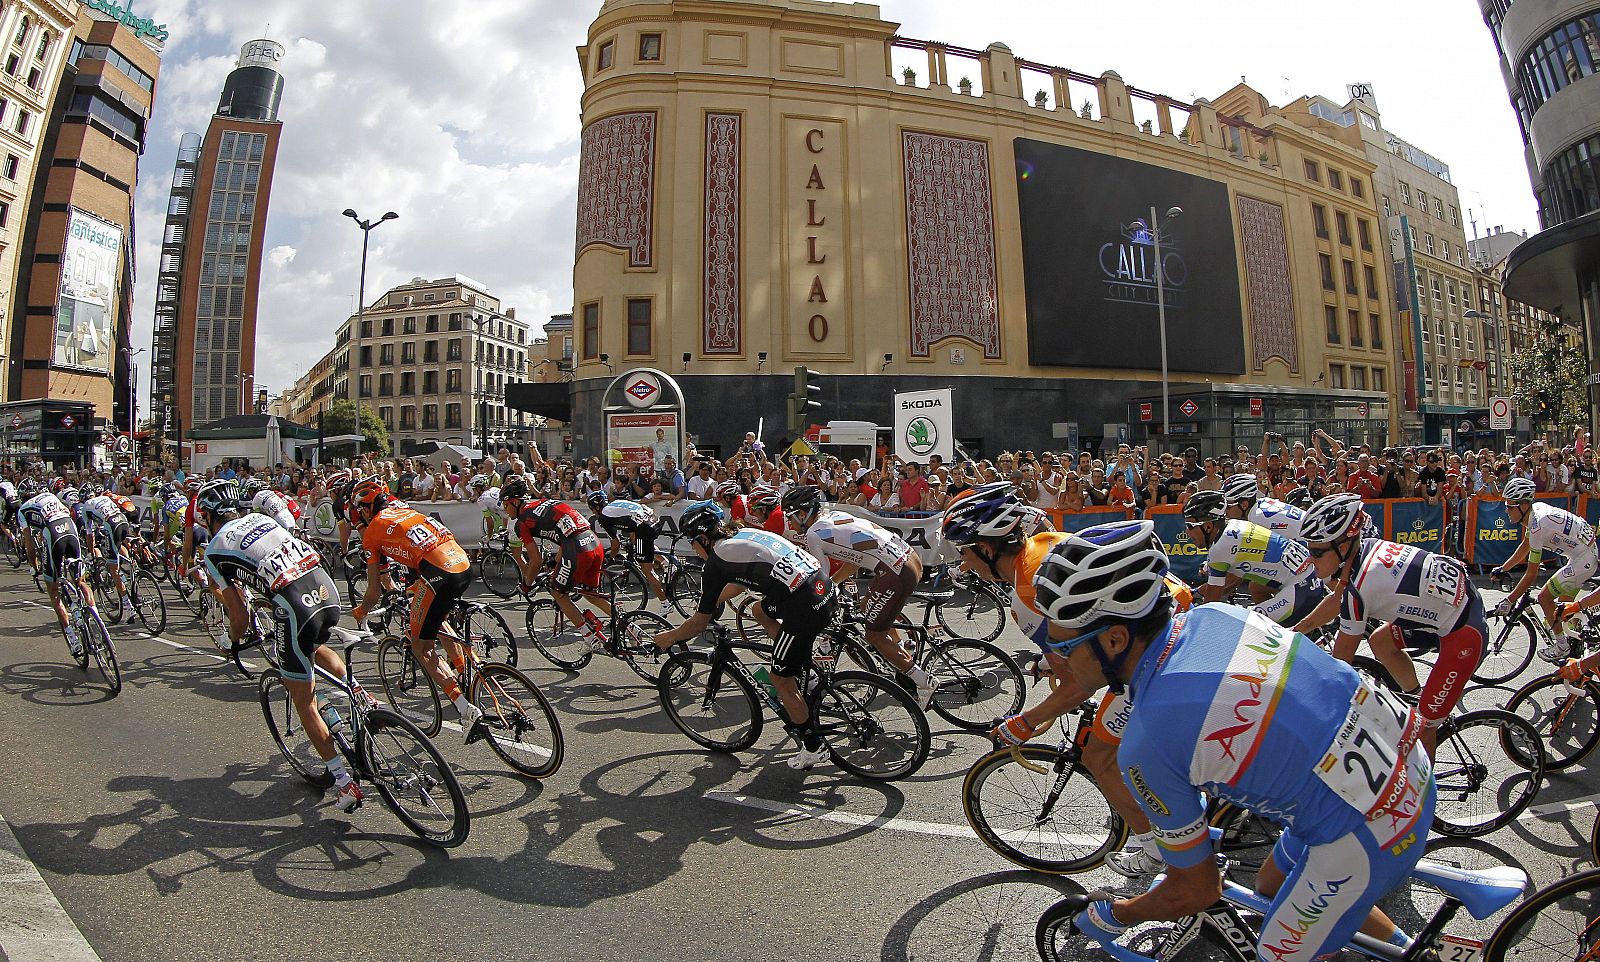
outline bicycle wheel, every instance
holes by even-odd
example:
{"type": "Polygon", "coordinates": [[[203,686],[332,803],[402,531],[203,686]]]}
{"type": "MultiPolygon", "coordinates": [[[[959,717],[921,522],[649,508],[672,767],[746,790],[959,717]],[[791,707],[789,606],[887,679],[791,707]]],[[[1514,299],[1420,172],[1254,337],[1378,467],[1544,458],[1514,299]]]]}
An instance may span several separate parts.
{"type": "Polygon", "coordinates": [[[614,602],[618,612],[628,612],[643,609],[653,596],[641,570],[635,564],[624,562],[614,562],[603,569],[600,589],[602,593],[606,593],[608,583],[614,594],[614,602]]]}
{"type": "Polygon", "coordinates": [[[714,660],[713,655],[703,652],[681,652],[671,656],[662,667],[656,684],[663,710],[674,725],[694,742],[715,751],[732,752],[743,750],[754,744],[761,734],[764,721],[762,704],[754,688],[742,674],[714,660]]]}
{"type": "Polygon", "coordinates": [[[518,655],[515,637],[507,622],[499,612],[483,604],[473,603],[463,603],[460,615],[460,627],[463,640],[470,641],[480,660],[486,663],[495,662],[513,666],[517,665],[518,655]]]}
{"type": "Polygon", "coordinates": [[[766,630],[751,614],[753,607],[761,603],[760,597],[754,593],[746,595],[734,603],[735,627],[735,634],[747,643],[759,644],[770,640],[766,630]]]}
{"type": "Polygon", "coordinates": [[[541,598],[529,601],[525,617],[526,630],[534,646],[555,666],[570,671],[578,671],[588,664],[592,657],[588,642],[581,629],[571,624],[552,599],[541,598]]]}
{"type": "Polygon", "coordinates": [[[935,692],[930,708],[949,723],[968,731],[986,731],[994,719],[1008,717],[1022,710],[1027,695],[1027,686],[1021,670],[1012,657],[996,646],[987,642],[959,639],[935,645],[924,659],[923,668],[934,678],[935,692]]]}
{"type": "Polygon", "coordinates": [[[176,570],[168,569],[168,577],[179,598],[194,617],[202,617],[204,612],[206,592],[200,589],[192,580],[180,576],[176,570]]]}
{"type": "Polygon", "coordinates": [[[416,724],[421,731],[431,737],[439,733],[442,722],[442,700],[435,682],[412,654],[409,641],[392,635],[381,640],[378,650],[378,674],[389,705],[403,717],[416,724]]]}
{"type": "Polygon", "coordinates": [[[1008,605],[1008,601],[994,586],[970,576],[954,582],[952,596],[940,601],[935,608],[936,620],[953,637],[990,641],[997,639],[1005,627],[1008,605]]]}
{"type": "MultiPolygon", "coordinates": [[[[670,629],[671,625],[662,615],[644,610],[635,610],[622,615],[617,623],[618,639],[618,649],[622,658],[640,678],[653,684],[657,681],[660,667],[672,652],[663,651],[654,644],[655,635],[670,629]]],[[[679,643],[672,651],[687,651],[687,643],[679,643]]]]}
{"type": "Polygon", "coordinates": [[[90,658],[99,670],[110,692],[114,696],[122,690],[120,667],[112,640],[106,627],[97,610],[93,608],[86,608],[83,612],[83,636],[86,663],[90,658]]]}
{"type": "Polygon", "coordinates": [[[962,786],[963,808],[969,823],[985,846],[1010,861],[1029,869],[1050,874],[1077,874],[1100,867],[1111,852],[1119,850],[1129,836],[1127,826],[1107,802],[1091,775],[1075,762],[1069,763],[1056,747],[1041,744],[1020,746],[1016,753],[1045,772],[1031,771],[1008,748],[995,751],[978,760],[967,773],[962,786]]]}
{"type": "Polygon", "coordinates": [[[367,775],[386,804],[407,828],[423,840],[444,848],[456,847],[466,840],[470,826],[470,815],[461,788],[449,766],[432,742],[413,724],[394,712],[380,707],[367,713],[362,743],[367,775]]]}
{"type": "Polygon", "coordinates": [[[520,571],[508,550],[503,548],[485,550],[481,555],[479,561],[479,577],[484,587],[499,598],[510,599],[517,593],[521,578],[520,571]]]}
{"type": "Polygon", "coordinates": [[[1563,771],[1584,760],[1600,742],[1600,685],[1590,678],[1580,687],[1570,686],[1555,672],[1535,679],[1522,687],[1506,702],[1505,709],[1531,723],[1543,740],[1546,756],[1546,768],[1551,771],[1563,771]]]}
{"type": "Polygon", "coordinates": [[[269,732],[285,758],[298,774],[315,788],[325,790],[334,783],[334,777],[327,769],[327,764],[318,754],[305,734],[304,729],[286,686],[277,670],[269,669],[261,673],[258,684],[260,704],[269,732]]]}
{"type": "Polygon", "coordinates": [[[1482,837],[1512,822],[1530,805],[1544,782],[1544,753],[1537,730],[1524,719],[1501,709],[1486,709],[1453,716],[1442,725],[1434,762],[1436,801],[1433,829],[1450,837],[1482,837]]]}
{"type": "Polygon", "coordinates": [[[564,753],[564,739],[555,712],[541,691],[525,674],[508,665],[496,663],[480,664],[468,696],[482,711],[487,743],[508,767],[532,778],[542,778],[554,773],[560,766],[564,753]]]}
{"type": "Polygon", "coordinates": [[[926,718],[911,696],[893,683],[869,673],[842,671],[825,680],[816,702],[816,724],[836,765],[859,777],[877,780],[896,780],[914,774],[926,760],[931,740],[926,718]]]}
{"type": "Polygon", "coordinates": [[[1558,881],[1539,890],[1515,908],[1495,929],[1486,941],[1483,951],[1483,962],[1506,962],[1509,958],[1520,962],[1573,961],[1593,958],[1600,943],[1600,870],[1588,870],[1558,881]]]}
{"type": "Polygon", "coordinates": [[[228,631],[227,615],[224,606],[216,601],[209,591],[195,589],[200,599],[200,618],[203,630],[217,649],[225,653],[231,653],[233,648],[228,631]]]}
{"type": "Polygon", "coordinates": [[[8,532],[4,537],[4,548],[6,557],[13,569],[18,569],[26,559],[25,551],[20,538],[8,532]]]}
{"type": "Polygon", "coordinates": [[[887,665],[874,649],[858,637],[846,636],[837,628],[830,628],[819,634],[819,641],[825,638],[832,639],[838,666],[845,670],[859,671],[887,678],[891,677],[893,669],[887,665]]]}
{"type": "Polygon", "coordinates": [[[1536,630],[1531,617],[1524,613],[1515,618],[1490,613],[1487,618],[1488,638],[1482,660],[1471,678],[1483,684],[1501,684],[1517,677],[1528,667],[1534,658],[1536,630]]]}
{"type": "Polygon", "coordinates": [[[166,628],[167,614],[163,593],[154,575],[148,570],[136,569],[126,573],[128,594],[135,616],[146,632],[152,635],[159,635],[166,628]]]}
{"type": "Polygon", "coordinates": [[[701,594],[703,569],[696,565],[684,563],[677,566],[665,585],[668,596],[673,606],[683,618],[689,617],[697,608],[701,594]]]}

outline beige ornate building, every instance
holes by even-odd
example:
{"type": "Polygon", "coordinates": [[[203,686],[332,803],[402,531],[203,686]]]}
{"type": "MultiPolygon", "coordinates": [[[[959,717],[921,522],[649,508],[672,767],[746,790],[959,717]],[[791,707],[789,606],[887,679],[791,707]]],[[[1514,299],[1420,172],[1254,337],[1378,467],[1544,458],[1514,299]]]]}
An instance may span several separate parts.
{"type": "Polygon", "coordinates": [[[1069,424],[1087,441],[1131,423],[1133,437],[1160,426],[1160,327],[1150,210],[1185,209],[1162,227],[1161,299],[1166,305],[1173,433],[1212,449],[1274,429],[1304,435],[1314,423],[1379,442],[1396,432],[1392,291],[1381,250],[1334,248],[1316,233],[1314,203],[1379,233],[1372,164],[1361,150],[1298,125],[1242,87],[1224,99],[1259,102],[1249,121],[1202,100],[1192,105],[1132,87],[1114,72],[1096,76],[1025,60],[998,42],[981,51],[907,39],[873,5],[797,0],[606,0],[577,56],[585,83],[575,265],[573,418],[579,454],[603,449],[602,394],[616,372],[645,365],[670,372],[688,395],[690,431],[723,446],[764,418],[781,429],[794,365],[822,374],[822,419],[889,420],[892,391],[955,386],[958,436],[981,447],[1061,447],[1069,424]],[[1302,176],[1309,165],[1340,172],[1351,187],[1333,191],[1302,176]],[[1330,342],[1326,324],[1361,333],[1330,342]]]}

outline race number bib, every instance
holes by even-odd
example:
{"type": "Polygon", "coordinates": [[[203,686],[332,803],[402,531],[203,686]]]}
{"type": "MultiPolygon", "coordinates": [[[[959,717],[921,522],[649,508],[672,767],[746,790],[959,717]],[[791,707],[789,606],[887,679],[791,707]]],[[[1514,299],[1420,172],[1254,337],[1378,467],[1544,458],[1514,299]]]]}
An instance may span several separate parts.
{"type": "Polygon", "coordinates": [[[53,522],[70,518],[70,514],[63,504],[58,500],[42,502],[39,506],[42,522],[47,525],[53,522]]]}
{"type": "Polygon", "coordinates": [[[793,591],[821,570],[809,555],[796,551],[791,551],[779,557],[772,565],[772,577],[793,591]]]}
{"type": "Polygon", "coordinates": [[[1421,729],[1421,718],[1395,696],[1381,687],[1371,687],[1364,680],[1355,691],[1345,720],[1314,770],[1317,777],[1371,821],[1378,816],[1404,806],[1409,798],[1414,805],[1422,786],[1410,785],[1408,757],[1421,729]]]}
{"type": "Polygon", "coordinates": [[[1453,607],[1459,606],[1464,590],[1464,580],[1463,573],[1457,564],[1452,560],[1440,555],[1430,555],[1424,569],[1422,579],[1422,591],[1424,595],[1444,599],[1453,607]]]}
{"type": "Polygon", "coordinates": [[[303,542],[293,538],[287,538],[281,546],[258,563],[257,570],[262,579],[273,590],[278,590],[314,569],[321,559],[318,553],[303,542]]]}
{"type": "Polygon", "coordinates": [[[579,529],[578,520],[571,515],[565,514],[556,516],[556,528],[558,533],[563,537],[570,537],[576,533],[579,529]]]}

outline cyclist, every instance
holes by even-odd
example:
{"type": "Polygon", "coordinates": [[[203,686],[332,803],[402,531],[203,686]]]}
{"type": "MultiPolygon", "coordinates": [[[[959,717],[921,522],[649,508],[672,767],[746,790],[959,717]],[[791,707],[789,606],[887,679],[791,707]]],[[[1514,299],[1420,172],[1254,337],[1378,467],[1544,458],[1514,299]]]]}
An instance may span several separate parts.
{"type": "MultiPolygon", "coordinates": [[[[68,628],[69,616],[60,598],[56,583],[65,560],[81,557],[81,542],[69,510],[55,493],[41,490],[31,494],[18,510],[18,515],[31,534],[26,543],[30,563],[44,581],[48,595],[73,656],[80,657],[82,650],[81,643],[68,628]]],[[[86,581],[81,578],[78,584],[87,605],[94,607],[94,596],[86,581]]],[[[64,483],[52,486],[67,490],[64,483]]]]}
{"type": "Polygon", "coordinates": [[[754,487],[747,498],[750,517],[755,521],[753,526],[780,535],[785,535],[788,529],[784,508],[780,506],[781,499],[777,489],[767,484],[761,484],[754,487]]]}
{"type": "Polygon", "coordinates": [[[351,530],[348,511],[348,497],[351,487],[358,479],[352,471],[340,469],[331,473],[325,483],[338,530],[341,555],[348,553],[351,530]]]}
{"type": "Polygon", "coordinates": [[[112,576],[119,598],[118,612],[112,618],[113,622],[120,622],[132,614],[132,606],[121,571],[123,551],[133,532],[133,526],[117,501],[103,491],[92,489],[92,496],[82,502],[80,509],[84,524],[81,530],[91,550],[103,560],[112,576]]]}
{"type": "Polygon", "coordinates": [[[183,540],[178,563],[178,572],[181,577],[191,578],[207,590],[212,590],[205,582],[203,568],[197,563],[197,555],[211,539],[212,534],[196,516],[196,498],[201,487],[205,482],[201,478],[192,477],[185,482],[189,495],[188,502],[184,510],[183,540]]]}
{"type": "Polygon", "coordinates": [[[755,618],[774,640],[771,683],[786,715],[786,729],[802,746],[786,763],[791,769],[806,770],[830,757],[797,683],[810,661],[814,640],[833,618],[836,592],[817,559],[783,537],[757,529],[734,530],[719,503],[705,500],[692,504],[679,519],[680,534],[689,539],[695,553],[705,560],[701,595],[696,612],[679,626],[656,635],[653,642],[663,650],[698,635],[728,601],[747,588],[761,594],[761,603],[751,607],[755,618]]]}
{"type": "Polygon", "coordinates": [[[361,531],[361,545],[368,556],[366,595],[351,613],[357,624],[362,623],[380,598],[390,561],[397,562],[416,574],[412,583],[408,638],[413,655],[458,711],[466,743],[470,744],[483,736],[479,724],[483,712],[468,700],[460,687],[457,674],[438,654],[438,645],[443,644],[452,664],[464,664],[462,642],[447,633],[441,638],[441,627],[470,584],[470,560],[447,527],[390,495],[386,484],[378,478],[364,478],[351,486],[346,498],[352,527],[361,531]]]}
{"type": "MultiPolygon", "coordinates": [[[[1360,535],[1366,518],[1359,495],[1334,494],[1317,501],[1306,514],[1303,532],[1317,573],[1337,595],[1340,627],[1333,646],[1334,657],[1349,663],[1363,637],[1403,693],[1418,698],[1418,711],[1424,722],[1423,741],[1431,757],[1438,726],[1459,701],[1481,659],[1488,634],[1484,604],[1463,563],[1447,556],[1360,535]],[[1425,687],[1420,684],[1407,646],[1440,650],[1425,687]],[[1368,635],[1366,626],[1375,621],[1382,623],[1368,635]]],[[[1329,604],[1293,626],[1302,633],[1315,630],[1333,618],[1332,598],[1329,604]]]]}
{"type": "Polygon", "coordinates": [[[838,586],[861,570],[870,574],[870,582],[858,605],[865,629],[865,638],[897,672],[897,682],[925,708],[930,704],[936,692],[933,677],[914,663],[911,654],[892,633],[894,623],[922,578],[923,566],[919,557],[902,538],[876,524],[842,511],[824,511],[822,491],[814,486],[792,488],[782,497],[782,509],[803,539],[804,546],[814,557],[836,564],[831,580],[838,586]]]}
{"type": "Polygon", "coordinates": [[[598,489],[589,493],[586,500],[594,514],[593,519],[604,531],[614,547],[619,548],[631,538],[643,573],[650,589],[661,604],[663,613],[671,607],[660,576],[664,563],[656,550],[655,543],[660,534],[660,527],[654,510],[646,505],[628,500],[611,500],[605,492],[598,489]]]}
{"type": "Polygon", "coordinates": [[[1291,540],[1298,540],[1303,513],[1293,502],[1297,492],[1304,492],[1304,497],[1309,499],[1309,492],[1303,488],[1296,488],[1286,493],[1284,501],[1262,496],[1254,473],[1238,473],[1227,478],[1219,489],[1227,505],[1226,517],[1231,520],[1248,521],[1291,540]]]}
{"type": "MultiPolygon", "coordinates": [[[[1009,481],[986,483],[962,495],[947,507],[942,523],[942,538],[960,551],[963,564],[984,580],[1011,586],[1010,615],[1024,635],[1039,648],[1045,668],[1054,678],[1067,680],[1064,661],[1048,648],[1048,623],[1035,601],[1033,578],[1041,559],[1067,535],[1051,531],[1029,533],[1033,516],[1009,481]]],[[[1101,699],[1092,730],[1095,736],[1082,745],[1082,761],[1109,804],[1124,820],[1131,830],[1129,848],[1109,856],[1106,865],[1126,877],[1137,877],[1160,872],[1163,862],[1148,819],[1123,783],[1117,763],[1118,749],[1130,707],[1122,695],[1108,691],[1101,699]]],[[[1051,720],[1076,708],[1094,694],[1064,683],[1029,711],[1038,718],[1051,720]]],[[[1193,599],[1188,587],[1173,579],[1172,591],[1185,610],[1193,599]]],[[[995,731],[1002,740],[1010,740],[1007,732],[995,731]]]]}
{"type": "Polygon", "coordinates": [[[8,477],[0,481],[0,531],[15,537],[19,535],[16,525],[17,511],[24,501],[16,484],[8,477]]]}
{"type": "Polygon", "coordinates": [[[329,729],[315,701],[313,663],[341,678],[345,669],[342,657],[326,645],[330,630],[339,623],[342,608],[339,593],[315,550],[269,516],[245,512],[246,505],[237,499],[242,492],[233,481],[218,479],[206,483],[197,495],[197,510],[206,528],[217,531],[207,546],[203,562],[213,584],[219,586],[228,621],[228,635],[236,646],[243,638],[250,619],[240,588],[245,585],[272,604],[276,626],[277,659],[281,675],[309,741],[336,781],[335,806],[346,813],[355,810],[364,796],[336,749],[329,729]]]}
{"type": "Polygon", "coordinates": [[[1249,584],[1255,610],[1280,624],[1293,625],[1311,613],[1328,593],[1318,578],[1305,546],[1253,522],[1227,519],[1223,492],[1203,491],[1190,496],[1183,509],[1188,539],[1206,553],[1207,583],[1199,589],[1206,603],[1224,600],[1241,581],[1249,584]]]}
{"type": "Polygon", "coordinates": [[[1594,528],[1581,518],[1551,504],[1534,501],[1535,487],[1532,481],[1524,478],[1513,478],[1505,483],[1501,493],[1506,503],[1507,518],[1514,524],[1525,525],[1524,536],[1511,558],[1490,573],[1499,575],[1527,560],[1524,574],[1495,611],[1507,613],[1528,591],[1538,576],[1544,552],[1549,551],[1565,556],[1565,565],[1548,579],[1540,590],[1537,599],[1552,633],[1540,647],[1540,657],[1554,664],[1563,664],[1572,652],[1566,633],[1567,614],[1557,603],[1571,600],[1600,566],[1594,528]]]}
{"type": "Polygon", "coordinates": [[[748,525],[749,505],[748,499],[744,494],[740,482],[731,478],[716,484],[714,499],[723,509],[733,523],[742,527],[748,525]]]}
{"type": "Polygon", "coordinates": [[[508,479],[501,487],[501,504],[520,543],[516,560],[522,576],[524,591],[537,578],[544,562],[534,542],[545,539],[558,547],[559,556],[548,586],[556,604],[572,625],[580,626],[592,652],[605,652],[609,643],[597,617],[579,608],[571,595],[574,588],[587,593],[589,601],[610,615],[611,608],[608,602],[597,596],[604,563],[604,552],[587,521],[577,509],[561,501],[533,497],[524,479],[519,476],[508,479]]]}
{"type": "Polygon", "coordinates": [[[507,516],[501,511],[499,487],[491,487],[490,479],[481,473],[472,477],[469,483],[473,502],[482,512],[482,533],[485,543],[506,527],[507,516]]]}
{"type": "MultiPolygon", "coordinates": [[[[1307,639],[1239,606],[1207,605],[1174,618],[1164,576],[1168,567],[1165,551],[1151,542],[1149,521],[1113,523],[1069,535],[1041,561],[1035,580],[1036,598],[1051,623],[1049,642],[1081,689],[1107,685],[1126,690],[1134,706],[1119,755],[1126,779],[1154,826],[1168,865],[1164,881],[1130,900],[1080,895],[1076,928],[1104,942],[1134,924],[1192,916],[1215,903],[1222,881],[1211,848],[1202,792],[1283,823],[1284,831],[1258,878],[1258,889],[1274,899],[1259,928],[1257,951],[1261,959],[1315,959],[1336,954],[1357,930],[1397,945],[1409,941],[1374,904],[1406,877],[1424,852],[1434,799],[1430,765],[1416,739],[1421,720],[1391,692],[1367,686],[1360,676],[1307,639]]],[[[1020,739],[1036,729],[1023,714],[1006,721],[1020,739]]]]}
{"type": "Polygon", "coordinates": [[[272,489],[264,478],[255,478],[241,484],[239,495],[241,509],[269,518],[290,534],[298,534],[298,518],[293,503],[272,489]]]}
{"type": "Polygon", "coordinates": [[[188,504],[188,495],[177,485],[164,485],[156,497],[156,532],[163,542],[164,548],[169,551],[177,547],[180,535],[183,529],[184,517],[188,504]]]}

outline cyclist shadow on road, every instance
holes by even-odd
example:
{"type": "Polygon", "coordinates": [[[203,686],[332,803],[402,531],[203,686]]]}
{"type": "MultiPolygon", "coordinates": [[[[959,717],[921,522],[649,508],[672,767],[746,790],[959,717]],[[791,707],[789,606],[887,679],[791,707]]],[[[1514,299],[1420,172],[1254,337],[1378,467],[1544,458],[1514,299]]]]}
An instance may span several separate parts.
{"type": "Polygon", "coordinates": [[[24,662],[0,667],[0,693],[15,695],[32,704],[53,707],[89,705],[107,701],[116,697],[98,677],[89,674],[72,662],[62,641],[62,662],[24,662]]]}
{"type": "Polygon", "coordinates": [[[1084,894],[1085,888],[1068,878],[1012,869],[950,884],[915,903],[891,926],[882,946],[880,962],[966,962],[973,959],[1036,959],[1035,926],[1046,908],[1068,894],[1084,894]]]}

